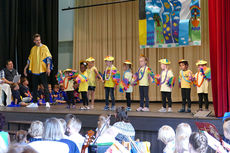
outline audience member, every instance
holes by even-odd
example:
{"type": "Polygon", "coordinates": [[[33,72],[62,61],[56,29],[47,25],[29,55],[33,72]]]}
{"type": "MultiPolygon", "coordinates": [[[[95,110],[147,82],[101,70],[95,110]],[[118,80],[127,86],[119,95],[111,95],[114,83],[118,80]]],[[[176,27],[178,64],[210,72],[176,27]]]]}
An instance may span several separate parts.
{"type": "Polygon", "coordinates": [[[162,141],[166,146],[163,151],[165,153],[174,153],[175,151],[175,133],[172,127],[168,126],[169,125],[165,125],[161,127],[158,132],[158,140],[162,141]]]}
{"type": "Polygon", "coordinates": [[[207,138],[204,133],[200,132],[194,132],[190,135],[189,140],[189,153],[206,153],[207,151],[208,146],[208,142],[207,138]]]}
{"type": "Polygon", "coordinates": [[[37,120],[38,121],[33,121],[31,124],[29,129],[28,132],[30,136],[29,142],[40,141],[42,140],[43,128],[44,130],[43,125],[43,123],[42,122],[37,120]]]}

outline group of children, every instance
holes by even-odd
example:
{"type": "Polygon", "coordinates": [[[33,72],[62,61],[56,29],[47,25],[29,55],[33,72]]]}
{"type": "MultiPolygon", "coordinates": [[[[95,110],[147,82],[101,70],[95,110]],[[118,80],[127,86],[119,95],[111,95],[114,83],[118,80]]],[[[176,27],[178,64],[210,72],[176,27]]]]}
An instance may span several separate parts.
{"type": "MultiPolygon", "coordinates": [[[[158,112],[172,112],[172,99],[171,97],[172,89],[175,83],[175,78],[172,71],[168,66],[172,63],[167,59],[163,59],[159,60],[162,69],[161,74],[155,75],[149,67],[147,66],[148,60],[144,55],[141,55],[139,59],[140,67],[136,73],[132,73],[132,65],[131,61],[127,60],[123,62],[123,76],[120,76],[120,74],[116,67],[113,65],[114,57],[110,56],[106,56],[104,59],[106,66],[106,68],[103,74],[100,73],[95,66],[95,59],[91,57],[80,63],[80,74],[70,69],[65,70],[63,76],[61,71],[57,78],[62,85],[67,88],[63,91],[66,91],[69,103],[74,105],[72,98],[72,93],[68,93],[74,91],[72,83],[74,82],[79,86],[78,91],[82,95],[83,107],[80,109],[91,109],[88,105],[89,99],[87,98],[91,97],[91,101],[92,103],[91,108],[94,108],[94,100],[96,84],[96,80],[97,78],[104,83],[105,95],[105,105],[104,110],[115,110],[115,100],[114,91],[116,86],[119,86],[119,92],[125,92],[126,96],[127,106],[126,110],[131,112],[131,94],[133,91],[133,86],[139,85],[140,103],[140,107],[135,110],[138,111],[149,111],[149,97],[148,95],[150,82],[155,83],[160,87],[162,98],[162,107],[158,112]],[[109,105],[109,96],[112,102],[111,107],[109,105]],[[166,108],[166,101],[168,101],[168,111],[166,108]]],[[[208,110],[208,82],[211,78],[210,72],[210,68],[207,67],[207,62],[203,60],[199,60],[196,64],[198,68],[198,72],[194,75],[191,70],[189,70],[188,60],[183,59],[178,62],[180,67],[179,80],[179,86],[181,87],[182,101],[182,109],[179,110],[179,112],[191,112],[191,101],[190,94],[192,85],[196,86],[199,99],[199,110],[202,110],[203,98],[205,102],[205,110],[208,110]],[[188,106],[186,110],[186,102],[188,106]]]]}
{"type": "MultiPolygon", "coordinates": [[[[160,87],[162,98],[162,107],[158,112],[172,112],[172,99],[171,97],[172,89],[175,83],[175,78],[172,71],[168,66],[172,63],[167,59],[158,60],[161,65],[161,74],[154,74],[147,64],[149,60],[142,54],[139,59],[140,67],[136,73],[132,73],[132,65],[131,61],[127,60],[123,62],[123,76],[120,76],[120,73],[113,64],[115,58],[111,56],[106,56],[104,59],[106,65],[106,69],[102,75],[95,66],[95,58],[90,57],[84,61],[80,61],[80,72],[71,69],[67,69],[63,71],[59,71],[57,75],[57,80],[59,84],[54,86],[53,91],[49,84],[50,100],[51,103],[66,103],[68,104],[67,108],[76,108],[76,102],[80,102],[80,94],[83,103],[82,110],[94,109],[94,99],[97,79],[104,83],[105,95],[105,105],[104,110],[116,110],[114,91],[116,86],[119,86],[119,92],[125,92],[126,96],[127,106],[126,110],[131,112],[131,95],[133,91],[133,86],[137,85],[139,86],[140,102],[140,107],[135,110],[138,111],[149,111],[149,88],[150,82],[155,83],[160,87]],[[109,96],[112,101],[111,108],[109,105],[109,96]],[[89,98],[91,98],[91,105],[89,108],[89,98]],[[168,109],[166,109],[166,101],[168,101],[168,109]]],[[[208,110],[209,103],[208,100],[208,81],[211,79],[210,70],[207,66],[207,62],[203,60],[199,60],[196,64],[198,68],[198,72],[194,75],[191,70],[188,69],[189,65],[187,60],[182,59],[178,62],[180,67],[179,78],[179,85],[181,89],[182,101],[182,108],[178,112],[191,112],[191,101],[190,94],[192,85],[196,86],[199,99],[199,110],[202,111],[203,99],[205,102],[205,110],[208,110]],[[187,103],[187,109],[185,108],[187,103]]],[[[25,105],[32,100],[32,96],[29,91],[28,85],[28,81],[26,78],[22,78],[20,87],[16,84],[12,84],[12,91],[15,104],[25,105]]],[[[40,100],[39,101],[40,104],[44,103],[44,97],[42,93],[42,86],[40,86],[39,93],[40,100]]]]}

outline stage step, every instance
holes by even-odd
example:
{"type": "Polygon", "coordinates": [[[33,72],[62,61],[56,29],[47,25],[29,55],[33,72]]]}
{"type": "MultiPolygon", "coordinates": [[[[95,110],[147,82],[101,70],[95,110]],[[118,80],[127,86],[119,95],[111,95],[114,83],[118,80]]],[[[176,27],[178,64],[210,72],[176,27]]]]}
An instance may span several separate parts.
{"type": "Polygon", "coordinates": [[[12,120],[8,121],[8,130],[11,130],[11,127],[9,126],[13,125],[13,124],[18,126],[18,130],[22,130],[21,129],[22,124],[23,126],[27,125],[25,126],[31,126],[29,125],[33,122],[31,121],[24,121],[26,120],[22,121],[15,120],[12,120]]]}

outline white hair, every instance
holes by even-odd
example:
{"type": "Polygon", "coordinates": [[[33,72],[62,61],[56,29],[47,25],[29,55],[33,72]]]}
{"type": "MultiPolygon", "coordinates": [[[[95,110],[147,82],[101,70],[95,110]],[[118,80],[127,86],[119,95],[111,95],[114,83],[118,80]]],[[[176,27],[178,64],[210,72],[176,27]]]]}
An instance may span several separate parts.
{"type": "Polygon", "coordinates": [[[176,149],[177,153],[183,153],[184,151],[188,151],[189,142],[189,138],[192,132],[190,125],[186,123],[182,123],[178,125],[176,129],[176,142],[175,140],[176,145],[176,149]]]}
{"type": "Polygon", "coordinates": [[[80,131],[82,126],[82,123],[79,119],[73,118],[69,120],[67,126],[70,128],[75,129],[73,130],[79,132],[80,131]]]}
{"type": "Polygon", "coordinates": [[[29,130],[28,128],[28,133],[29,133],[31,137],[41,137],[43,133],[43,128],[44,130],[43,123],[42,122],[37,120],[38,121],[33,121],[31,124],[29,130]]]}
{"type": "Polygon", "coordinates": [[[66,130],[66,124],[67,124],[65,120],[61,118],[59,120],[61,123],[64,129],[65,132],[66,130]]]}
{"type": "Polygon", "coordinates": [[[51,118],[47,119],[44,125],[43,139],[46,140],[59,140],[63,138],[64,136],[64,129],[62,124],[59,119],[55,118],[51,118]]]}
{"type": "Polygon", "coordinates": [[[158,140],[159,140],[166,144],[170,142],[175,140],[175,133],[172,127],[168,126],[169,125],[165,125],[161,127],[158,132],[158,140]]]}

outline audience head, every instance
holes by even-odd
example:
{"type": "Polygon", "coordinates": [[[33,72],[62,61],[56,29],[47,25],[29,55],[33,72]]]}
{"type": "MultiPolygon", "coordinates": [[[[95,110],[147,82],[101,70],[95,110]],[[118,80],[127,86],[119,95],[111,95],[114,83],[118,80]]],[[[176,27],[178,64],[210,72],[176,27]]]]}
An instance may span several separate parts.
{"type": "Polygon", "coordinates": [[[189,152],[192,153],[206,153],[208,146],[208,142],[207,138],[204,133],[200,132],[194,132],[190,135],[189,140],[189,152]]]}
{"type": "Polygon", "coordinates": [[[70,122],[68,121],[73,118],[76,119],[76,116],[72,114],[66,114],[64,118],[64,119],[66,122],[66,123],[70,122]]]}
{"type": "Polygon", "coordinates": [[[5,117],[1,112],[0,114],[0,131],[2,131],[5,124],[5,117]]]}
{"type": "Polygon", "coordinates": [[[42,137],[43,131],[44,130],[43,123],[40,121],[33,121],[31,124],[29,129],[28,130],[29,135],[34,138],[36,137],[40,137],[38,138],[42,137]]]}
{"type": "Polygon", "coordinates": [[[120,121],[129,122],[128,117],[127,111],[126,111],[125,107],[118,107],[116,110],[115,119],[116,117],[116,122],[122,122],[120,121]]]}
{"type": "Polygon", "coordinates": [[[13,61],[9,59],[9,60],[6,61],[6,68],[9,70],[13,70],[13,61]]]}
{"type": "Polygon", "coordinates": [[[11,145],[7,153],[39,153],[33,149],[33,148],[28,145],[24,145],[14,144],[12,145],[11,145]]]}
{"type": "Polygon", "coordinates": [[[73,118],[69,120],[67,124],[67,131],[69,134],[70,135],[74,134],[75,133],[79,133],[81,129],[82,125],[82,123],[79,119],[73,118]]]}
{"type": "Polygon", "coordinates": [[[141,54],[139,60],[139,62],[141,67],[147,65],[148,59],[145,55],[141,54]]]}
{"type": "Polygon", "coordinates": [[[60,121],[59,119],[55,118],[49,118],[45,121],[44,125],[43,140],[59,140],[63,138],[64,136],[64,131],[63,126],[60,121]]]}
{"type": "Polygon", "coordinates": [[[164,144],[167,144],[172,141],[175,141],[175,133],[172,127],[168,126],[169,125],[165,125],[161,127],[158,132],[158,140],[162,141],[164,144]]]}
{"type": "Polygon", "coordinates": [[[61,123],[63,127],[64,131],[66,131],[67,123],[64,119],[60,118],[59,120],[61,123]]]}
{"type": "Polygon", "coordinates": [[[20,144],[21,143],[26,143],[27,137],[27,133],[28,135],[27,131],[22,130],[18,130],[20,131],[17,131],[16,136],[16,142],[20,144]]]}
{"type": "Polygon", "coordinates": [[[110,127],[110,120],[107,119],[110,117],[107,115],[106,114],[102,114],[99,116],[99,120],[98,120],[98,129],[101,129],[106,122],[105,129],[108,129],[110,127]],[[107,124],[106,121],[107,121],[107,124]],[[108,121],[107,120],[108,120],[108,121]]]}
{"type": "Polygon", "coordinates": [[[188,151],[189,138],[192,132],[190,125],[186,123],[182,123],[178,125],[176,129],[176,151],[179,153],[186,151],[188,151]]]}
{"type": "Polygon", "coordinates": [[[41,38],[40,34],[34,34],[33,37],[33,42],[34,42],[36,46],[40,46],[41,44],[41,38]]]}
{"type": "Polygon", "coordinates": [[[224,137],[230,140],[230,120],[224,122],[223,127],[224,137]]]}

